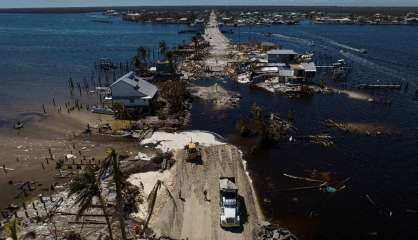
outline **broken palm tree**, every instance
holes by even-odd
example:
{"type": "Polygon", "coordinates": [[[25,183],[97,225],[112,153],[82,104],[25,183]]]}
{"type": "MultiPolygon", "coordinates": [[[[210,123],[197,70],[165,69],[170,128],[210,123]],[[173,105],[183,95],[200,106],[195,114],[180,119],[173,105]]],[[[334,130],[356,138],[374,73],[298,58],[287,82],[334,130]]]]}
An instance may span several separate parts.
{"type": "Polygon", "coordinates": [[[148,214],[145,222],[144,225],[143,231],[145,232],[150,221],[152,216],[157,199],[158,192],[162,186],[163,187],[164,187],[167,193],[174,204],[174,209],[177,209],[177,206],[174,198],[172,194],[169,189],[163,181],[159,180],[157,180],[157,181],[153,188],[148,196],[147,200],[148,204],[148,214]]]}

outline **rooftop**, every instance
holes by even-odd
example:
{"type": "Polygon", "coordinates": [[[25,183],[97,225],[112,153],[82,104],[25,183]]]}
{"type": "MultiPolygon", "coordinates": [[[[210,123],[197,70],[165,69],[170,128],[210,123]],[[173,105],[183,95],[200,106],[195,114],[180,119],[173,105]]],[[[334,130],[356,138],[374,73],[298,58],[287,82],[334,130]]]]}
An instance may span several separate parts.
{"type": "Polygon", "coordinates": [[[123,82],[133,87],[135,90],[149,98],[153,98],[155,95],[158,89],[156,86],[144,80],[140,77],[136,76],[135,72],[130,72],[120,78],[116,81],[110,86],[111,88],[117,84],[121,82],[123,82]]]}

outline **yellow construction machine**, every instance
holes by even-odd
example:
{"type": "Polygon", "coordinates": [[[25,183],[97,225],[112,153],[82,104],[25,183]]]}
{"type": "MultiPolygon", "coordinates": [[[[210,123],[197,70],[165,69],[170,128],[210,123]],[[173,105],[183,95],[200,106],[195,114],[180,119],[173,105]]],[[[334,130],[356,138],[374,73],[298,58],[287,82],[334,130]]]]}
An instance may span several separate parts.
{"type": "Polygon", "coordinates": [[[201,149],[198,142],[192,143],[194,142],[191,142],[184,147],[185,153],[185,160],[189,162],[196,161],[202,160],[201,159],[201,149]]]}

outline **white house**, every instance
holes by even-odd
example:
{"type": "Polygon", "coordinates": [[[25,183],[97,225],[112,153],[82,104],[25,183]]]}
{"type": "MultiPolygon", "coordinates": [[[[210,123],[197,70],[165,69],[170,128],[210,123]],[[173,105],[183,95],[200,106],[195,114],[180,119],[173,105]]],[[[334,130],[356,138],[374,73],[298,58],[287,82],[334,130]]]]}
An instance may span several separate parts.
{"type": "Polygon", "coordinates": [[[152,101],[155,97],[157,93],[158,89],[156,86],[144,80],[140,77],[136,76],[134,72],[130,72],[123,76],[116,81],[110,86],[111,90],[112,100],[114,102],[119,102],[123,104],[127,107],[149,107],[152,101]]]}

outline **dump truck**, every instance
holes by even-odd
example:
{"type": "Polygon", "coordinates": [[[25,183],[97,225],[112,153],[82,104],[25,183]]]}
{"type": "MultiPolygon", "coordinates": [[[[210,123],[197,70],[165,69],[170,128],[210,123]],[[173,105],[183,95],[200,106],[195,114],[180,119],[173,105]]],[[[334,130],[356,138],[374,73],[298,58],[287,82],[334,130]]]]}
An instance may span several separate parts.
{"type": "Polygon", "coordinates": [[[221,227],[229,228],[234,227],[241,227],[240,216],[240,204],[238,198],[238,189],[235,183],[235,178],[231,177],[221,177],[219,181],[220,191],[220,223],[221,227]]]}
{"type": "Polygon", "coordinates": [[[190,162],[192,161],[196,161],[201,160],[201,150],[198,142],[192,143],[194,142],[191,142],[184,147],[185,153],[185,160],[190,162]]]}

